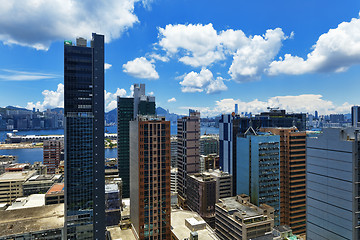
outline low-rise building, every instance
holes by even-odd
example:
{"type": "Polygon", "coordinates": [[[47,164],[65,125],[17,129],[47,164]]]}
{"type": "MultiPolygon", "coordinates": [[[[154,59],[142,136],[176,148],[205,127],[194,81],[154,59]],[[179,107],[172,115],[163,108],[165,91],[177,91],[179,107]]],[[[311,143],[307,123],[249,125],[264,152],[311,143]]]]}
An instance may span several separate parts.
{"type": "Polygon", "coordinates": [[[16,198],[24,196],[23,195],[23,184],[31,177],[36,174],[36,171],[32,170],[34,171],[24,171],[6,172],[1,175],[0,176],[0,203],[6,203],[11,204],[16,198]]]}
{"type": "Polygon", "coordinates": [[[45,205],[45,194],[32,194],[32,195],[24,197],[20,197],[15,200],[8,208],[6,208],[7,211],[10,210],[22,209],[27,208],[40,207],[45,205]]]}
{"type": "Polygon", "coordinates": [[[0,155],[0,175],[4,173],[6,168],[10,167],[9,166],[17,161],[17,157],[12,155],[0,155]]]}
{"type": "Polygon", "coordinates": [[[262,236],[271,231],[274,226],[274,208],[264,204],[259,207],[251,203],[250,202],[250,198],[246,195],[236,195],[238,196],[220,199],[220,202],[215,205],[215,228],[217,236],[221,239],[224,240],[232,239],[245,240],[262,236]]]}
{"type": "Polygon", "coordinates": [[[62,178],[63,178],[62,175],[57,174],[59,175],[35,175],[29,178],[23,185],[23,194],[24,196],[28,196],[32,194],[44,194],[51,188],[54,183],[58,183],[61,182],[62,178]]]}
{"type": "Polygon", "coordinates": [[[45,195],[45,205],[49,205],[54,204],[64,203],[64,183],[55,183],[47,192],[45,195]]]}
{"type": "Polygon", "coordinates": [[[7,211],[0,211],[0,239],[4,240],[21,239],[42,239],[46,240],[53,239],[63,239],[64,213],[64,204],[58,204],[46,206],[18,209],[7,211]]]}
{"type": "Polygon", "coordinates": [[[188,174],[187,183],[187,203],[189,208],[194,211],[200,214],[210,226],[214,227],[215,214],[216,192],[216,180],[208,174],[197,173],[195,174],[188,174]]]}
{"type": "Polygon", "coordinates": [[[171,212],[171,239],[174,240],[193,239],[190,237],[196,237],[200,240],[204,239],[219,240],[215,233],[197,213],[188,210],[172,209],[171,212]]]}

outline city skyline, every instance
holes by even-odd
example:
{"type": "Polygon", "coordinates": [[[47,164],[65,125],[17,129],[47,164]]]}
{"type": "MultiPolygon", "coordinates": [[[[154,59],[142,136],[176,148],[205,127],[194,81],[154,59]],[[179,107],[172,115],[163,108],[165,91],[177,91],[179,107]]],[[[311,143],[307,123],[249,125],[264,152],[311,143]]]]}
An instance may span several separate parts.
{"type": "Polygon", "coordinates": [[[1,71],[0,76],[2,108],[8,105],[43,108],[62,106],[63,82],[61,57],[63,40],[74,40],[78,36],[89,37],[92,31],[104,34],[107,40],[105,56],[106,80],[106,111],[116,108],[116,96],[131,96],[130,86],[136,83],[147,83],[148,94],[157,96],[157,105],[179,114],[185,114],[189,108],[200,110],[203,116],[212,116],[233,111],[236,102],[240,112],[260,112],[269,107],[280,107],[292,112],[313,112],[317,109],[320,114],[339,113],[349,113],[352,105],[358,105],[360,101],[354,86],[360,71],[358,64],[360,52],[357,47],[360,41],[355,33],[360,27],[359,13],[360,3],[356,1],[341,3],[318,1],[314,3],[288,3],[284,1],[272,2],[259,1],[252,3],[240,3],[229,1],[220,3],[200,1],[195,3],[183,0],[171,1],[160,0],[144,1],[123,0],[118,3],[114,1],[102,6],[66,1],[57,9],[47,4],[36,5],[31,1],[16,4],[12,3],[4,4],[0,36],[1,71]],[[71,20],[80,24],[88,20],[89,25],[77,29],[69,24],[71,20]],[[80,18],[91,11],[95,12],[90,20],[80,18]],[[22,13],[22,18],[15,20],[10,12],[22,13]],[[51,30],[34,29],[40,23],[51,30]],[[23,8],[37,11],[36,17],[31,11],[24,13],[23,8]],[[53,13],[51,20],[44,22],[44,18],[53,13]],[[107,18],[101,18],[107,12],[107,18]],[[73,10],[64,14],[67,9],[73,10]]]}

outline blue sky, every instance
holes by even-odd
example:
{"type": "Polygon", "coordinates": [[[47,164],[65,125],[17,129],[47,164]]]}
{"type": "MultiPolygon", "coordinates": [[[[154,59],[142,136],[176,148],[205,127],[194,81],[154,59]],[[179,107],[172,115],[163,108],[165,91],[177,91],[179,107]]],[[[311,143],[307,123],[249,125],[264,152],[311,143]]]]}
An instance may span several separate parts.
{"type": "Polygon", "coordinates": [[[63,40],[74,40],[78,36],[90,37],[92,32],[104,34],[107,41],[105,49],[107,67],[105,80],[106,92],[106,110],[114,109],[117,95],[131,96],[130,86],[135,83],[145,83],[147,92],[156,96],[157,105],[176,113],[186,113],[189,107],[199,109],[205,117],[233,111],[234,104],[238,102],[240,111],[256,113],[270,107],[279,107],[295,112],[312,112],[317,109],[320,114],[339,113],[349,113],[351,105],[360,104],[359,84],[360,68],[360,1],[308,1],[272,1],[158,0],[146,0],[72,1],[68,0],[56,1],[23,0],[1,1],[0,16],[0,106],[14,105],[30,108],[34,107],[42,109],[63,105],[63,40]]]}

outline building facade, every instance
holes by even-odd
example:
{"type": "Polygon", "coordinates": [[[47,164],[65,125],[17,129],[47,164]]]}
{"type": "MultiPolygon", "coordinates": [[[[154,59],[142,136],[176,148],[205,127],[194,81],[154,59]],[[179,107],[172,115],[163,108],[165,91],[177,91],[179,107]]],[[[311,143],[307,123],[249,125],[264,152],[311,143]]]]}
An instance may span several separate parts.
{"type": "Polygon", "coordinates": [[[104,36],[93,33],[90,47],[87,46],[87,40],[83,38],[78,38],[75,46],[69,41],[65,41],[64,46],[64,97],[65,129],[65,239],[105,239],[105,208],[104,204],[105,200],[104,195],[105,184],[104,175],[104,162],[105,158],[104,149],[104,36]]]}
{"type": "Polygon", "coordinates": [[[178,197],[180,206],[186,207],[187,181],[187,174],[197,173],[200,172],[200,156],[199,152],[200,128],[200,112],[194,111],[189,111],[189,116],[178,119],[177,126],[177,130],[178,150],[177,154],[178,180],[178,197]]]}
{"type": "Polygon", "coordinates": [[[61,160],[63,160],[64,143],[63,140],[47,140],[43,142],[43,162],[47,167],[47,173],[51,174],[55,174],[55,170],[57,169],[59,165],[61,160]]]}
{"type": "Polygon", "coordinates": [[[137,115],[155,115],[155,97],[145,95],[145,84],[134,84],[134,93],[133,98],[126,98],[118,97],[117,102],[118,126],[118,166],[119,176],[123,181],[123,197],[127,199],[130,195],[130,184],[129,180],[130,178],[129,165],[130,167],[129,158],[129,122],[134,119],[135,119],[137,115]]]}
{"type": "Polygon", "coordinates": [[[6,172],[1,175],[0,176],[0,203],[5,203],[10,204],[18,198],[23,196],[23,184],[30,178],[36,174],[36,171],[32,170],[33,171],[22,171],[10,172],[6,172]]]}
{"type": "Polygon", "coordinates": [[[215,221],[215,214],[216,192],[216,180],[208,174],[196,173],[198,174],[188,174],[187,185],[187,206],[192,210],[198,213],[210,226],[214,227],[215,221]]]}
{"type": "Polygon", "coordinates": [[[323,133],[316,137],[309,137],[307,140],[307,147],[306,151],[307,157],[307,195],[306,202],[307,212],[306,224],[307,239],[311,240],[328,239],[342,239],[340,240],[360,239],[359,228],[359,223],[360,215],[359,208],[360,204],[359,183],[360,182],[358,169],[360,160],[359,157],[359,130],[355,128],[330,128],[328,129],[323,129],[323,133]]]}
{"type": "Polygon", "coordinates": [[[237,194],[245,194],[250,196],[252,203],[258,206],[261,204],[267,204],[275,209],[275,216],[274,220],[276,225],[280,225],[280,137],[277,135],[272,135],[268,134],[260,135],[254,132],[257,135],[246,134],[246,137],[238,137],[237,142],[237,177],[237,188],[236,190],[237,194]]]}
{"type": "Polygon", "coordinates": [[[215,221],[216,225],[215,227],[216,235],[222,240],[234,239],[243,240],[251,239],[265,235],[265,233],[271,232],[272,227],[274,227],[274,208],[271,207],[265,204],[259,207],[250,203],[250,198],[245,194],[227,198],[220,199],[220,202],[215,205],[215,221]]]}
{"type": "Polygon", "coordinates": [[[119,177],[121,177],[123,181],[123,197],[127,199],[130,195],[130,175],[129,164],[130,166],[129,158],[130,160],[129,151],[129,122],[133,119],[134,107],[134,98],[124,98],[118,97],[117,99],[118,131],[117,147],[118,159],[118,167],[119,177]]]}
{"type": "Polygon", "coordinates": [[[200,155],[219,154],[219,136],[217,135],[204,135],[200,137],[200,155]]]}
{"type": "Polygon", "coordinates": [[[273,133],[280,136],[280,213],[281,211],[280,221],[281,225],[286,225],[290,226],[294,234],[302,234],[306,232],[306,132],[298,132],[296,127],[292,128],[267,128],[261,129],[261,131],[273,133]]]}
{"type": "Polygon", "coordinates": [[[138,239],[170,239],[171,234],[170,230],[171,226],[170,219],[171,202],[170,189],[170,123],[163,118],[159,118],[147,116],[138,116],[136,120],[130,122],[130,197],[131,201],[130,210],[131,221],[133,225],[134,232],[138,239]]]}
{"type": "Polygon", "coordinates": [[[360,112],[359,110],[360,106],[352,106],[351,111],[351,116],[352,126],[355,127],[360,127],[360,123],[359,125],[360,119],[360,112]]]}

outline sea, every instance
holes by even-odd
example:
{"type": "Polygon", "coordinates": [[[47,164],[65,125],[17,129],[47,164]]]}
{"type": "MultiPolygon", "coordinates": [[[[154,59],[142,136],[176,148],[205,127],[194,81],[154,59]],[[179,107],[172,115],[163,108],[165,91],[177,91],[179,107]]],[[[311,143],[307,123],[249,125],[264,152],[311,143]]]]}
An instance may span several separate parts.
{"type": "MultiPolygon", "coordinates": [[[[0,155],[16,155],[18,158],[18,163],[28,163],[32,164],[35,162],[43,162],[43,148],[34,148],[32,149],[0,149],[0,155]]],[[[59,135],[64,134],[64,129],[56,129],[54,130],[42,130],[24,131],[20,131],[16,134],[21,135],[59,135]]],[[[209,127],[201,126],[201,134],[219,134],[219,129],[214,127],[209,127]]],[[[113,149],[105,149],[105,158],[113,158],[117,157],[117,148],[113,149]]],[[[110,126],[106,128],[106,133],[117,133],[117,126],[110,126]]],[[[0,131],[0,142],[4,142],[6,138],[6,134],[12,131],[0,131]]],[[[177,125],[171,125],[171,134],[176,136],[177,130],[177,125]]]]}

